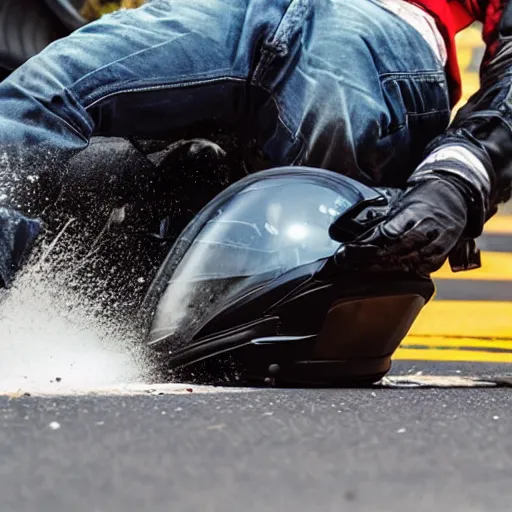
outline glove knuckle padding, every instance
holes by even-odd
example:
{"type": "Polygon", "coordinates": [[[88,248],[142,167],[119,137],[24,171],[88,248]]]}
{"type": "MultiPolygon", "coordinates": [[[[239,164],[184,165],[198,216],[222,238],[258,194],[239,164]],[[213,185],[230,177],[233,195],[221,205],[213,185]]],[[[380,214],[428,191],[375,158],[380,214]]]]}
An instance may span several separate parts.
{"type": "Polygon", "coordinates": [[[361,239],[356,241],[347,253],[347,261],[361,266],[369,261],[385,269],[415,270],[427,275],[440,267],[463,233],[466,224],[467,210],[463,187],[459,187],[457,179],[452,176],[441,174],[437,175],[433,173],[410,181],[409,188],[394,201],[387,219],[361,239]]]}
{"type": "Polygon", "coordinates": [[[411,186],[403,195],[395,206],[388,221],[381,228],[384,238],[381,258],[388,254],[393,261],[402,267],[419,269],[426,273],[433,271],[442,265],[450,250],[454,247],[465,227],[467,206],[463,194],[457,185],[451,181],[450,177],[433,175],[426,179],[416,182],[412,181],[411,186]]]}

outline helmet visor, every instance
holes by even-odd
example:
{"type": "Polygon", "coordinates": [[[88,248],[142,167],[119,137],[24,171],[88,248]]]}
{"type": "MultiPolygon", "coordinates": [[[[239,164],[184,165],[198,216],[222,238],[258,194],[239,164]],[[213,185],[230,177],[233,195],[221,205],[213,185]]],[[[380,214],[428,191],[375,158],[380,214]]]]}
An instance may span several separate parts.
{"type": "Polygon", "coordinates": [[[174,269],[157,307],[149,342],[154,343],[175,334],[184,339],[189,338],[223,308],[267,283],[298,267],[331,257],[340,245],[329,237],[329,227],[332,221],[365,198],[354,181],[339,175],[325,171],[307,169],[302,171],[297,170],[286,172],[267,171],[245,179],[231,187],[211,202],[184,233],[175,245],[175,256],[167,264],[174,269]]]}

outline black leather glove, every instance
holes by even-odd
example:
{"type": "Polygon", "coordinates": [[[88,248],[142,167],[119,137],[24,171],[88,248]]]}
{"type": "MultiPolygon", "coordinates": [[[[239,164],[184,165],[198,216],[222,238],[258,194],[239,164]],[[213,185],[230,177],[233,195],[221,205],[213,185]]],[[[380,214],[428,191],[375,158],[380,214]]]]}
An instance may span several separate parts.
{"type": "Polygon", "coordinates": [[[337,256],[338,263],[353,268],[397,271],[414,271],[427,276],[441,267],[449,254],[463,234],[466,227],[468,212],[468,198],[471,193],[466,183],[455,175],[439,172],[429,172],[418,179],[411,179],[406,190],[395,198],[387,218],[362,237],[353,242],[342,247],[337,256]]]}

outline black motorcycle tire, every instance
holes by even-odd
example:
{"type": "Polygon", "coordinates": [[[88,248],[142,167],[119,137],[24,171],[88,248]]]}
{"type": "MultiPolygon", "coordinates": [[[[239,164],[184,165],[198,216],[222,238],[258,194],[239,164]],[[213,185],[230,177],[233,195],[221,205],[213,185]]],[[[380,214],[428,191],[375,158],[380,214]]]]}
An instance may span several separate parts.
{"type": "Polygon", "coordinates": [[[86,20],[80,15],[79,10],[84,3],[84,0],[45,0],[48,6],[60,20],[68,30],[72,31],[78,29],[86,24],[86,20]]]}
{"type": "Polygon", "coordinates": [[[39,0],[0,0],[0,72],[2,79],[30,58],[38,53],[56,39],[65,35],[66,31],[61,23],[49,8],[39,0]]]}

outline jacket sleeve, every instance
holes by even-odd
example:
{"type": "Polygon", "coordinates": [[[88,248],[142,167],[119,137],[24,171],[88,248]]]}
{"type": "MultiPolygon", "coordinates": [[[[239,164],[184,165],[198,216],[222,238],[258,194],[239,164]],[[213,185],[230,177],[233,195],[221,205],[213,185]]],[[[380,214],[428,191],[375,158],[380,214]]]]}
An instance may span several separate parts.
{"type": "Polygon", "coordinates": [[[466,9],[477,19],[483,22],[483,37],[486,44],[486,51],[480,72],[480,88],[477,92],[458,113],[446,132],[431,143],[427,149],[426,158],[415,173],[421,174],[440,170],[457,175],[465,181],[471,191],[468,203],[469,207],[468,235],[477,236],[482,232],[484,222],[495,213],[499,203],[508,200],[511,195],[512,173],[512,0],[464,0],[466,9]]]}

